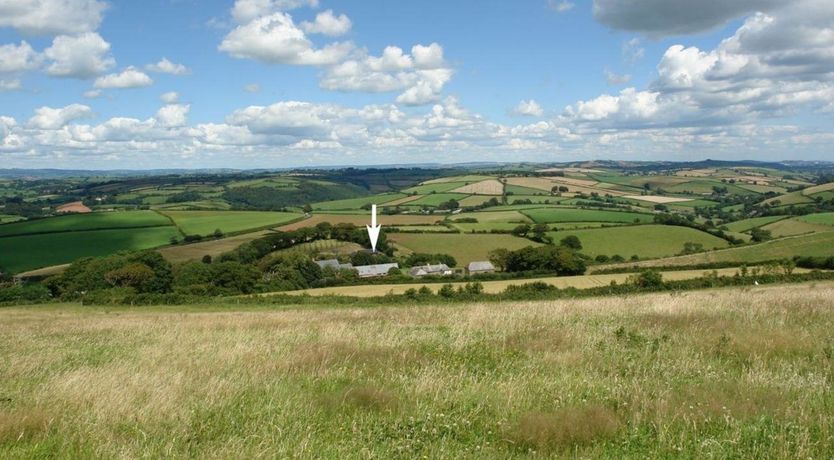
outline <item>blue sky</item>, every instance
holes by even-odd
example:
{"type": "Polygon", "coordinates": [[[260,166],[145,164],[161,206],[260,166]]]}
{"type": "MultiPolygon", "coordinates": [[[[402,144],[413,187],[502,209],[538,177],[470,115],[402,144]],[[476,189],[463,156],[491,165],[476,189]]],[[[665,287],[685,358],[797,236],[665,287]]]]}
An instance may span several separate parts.
{"type": "Polygon", "coordinates": [[[774,0],[739,0],[735,2],[666,0],[395,1],[261,0],[213,1],[0,0],[0,153],[5,167],[124,168],[278,167],[320,165],[490,161],[562,161],[586,159],[831,159],[834,62],[834,7],[821,0],[801,0],[786,6],[774,0]]]}

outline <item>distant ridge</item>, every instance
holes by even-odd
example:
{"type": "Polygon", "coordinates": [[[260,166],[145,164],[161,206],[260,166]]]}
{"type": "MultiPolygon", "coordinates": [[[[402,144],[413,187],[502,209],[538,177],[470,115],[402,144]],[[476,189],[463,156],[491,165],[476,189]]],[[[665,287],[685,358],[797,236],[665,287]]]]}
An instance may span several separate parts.
{"type": "Polygon", "coordinates": [[[732,167],[746,166],[779,169],[793,169],[829,167],[834,168],[834,162],[822,161],[789,160],[776,162],[769,162],[750,160],[717,160],[707,159],[696,161],[641,161],[619,160],[587,160],[563,162],[471,162],[449,164],[435,163],[363,165],[340,165],[276,168],[260,168],[246,169],[224,168],[126,169],[100,170],[53,169],[47,168],[26,169],[16,168],[6,169],[0,168],[0,178],[11,179],[36,179],[103,176],[111,177],[130,177],[176,175],[247,174],[260,174],[274,172],[315,171],[393,169],[471,169],[504,168],[509,166],[545,168],[550,167],[585,167],[643,169],[656,169],[660,166],[665,166],[671,169],[684,168],[696,169],[701,168],[732,167]]]}

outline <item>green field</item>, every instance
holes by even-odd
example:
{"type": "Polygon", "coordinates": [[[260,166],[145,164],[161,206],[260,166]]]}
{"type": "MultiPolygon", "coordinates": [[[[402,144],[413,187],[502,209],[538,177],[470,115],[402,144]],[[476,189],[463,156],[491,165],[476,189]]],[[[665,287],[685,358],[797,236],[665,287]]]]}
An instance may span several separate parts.
{"type": "Polygon", "coordinates": [[[352,210],[359,209],[363,206],[369,204],[374,204],[381,205],[384,203],[406,197],[407,195],[399,193],[389,193],[385,194],[375,195],[370,196],[340,200],[321,202],[312,205],[314,210],[332,211],[337,210],[352,210]]]}
{"type": "Polygon", "coordinates": [[[8,215],[0,214],[0,224],[3,224],[15,222],[22,220],[25,220],[25,218],[20,216],[14,215],[8,215]]]}
{"type": "Polygon", "coordinates": [[[834,213],[821,213],[817,214],[813,214],[800,217],[798,219],[811,223],[816,224],[820,224],[825,225],[834,226],[834,213]]]}
{"type": "Polygon", "coordinates": [[[626,258],[636,255],[641,258],[651,258],[666,257],[678,254],[682,251],[685,243],[689,242],[702,244],[704,249],[724,248],[728,246],[728,241],[695,229],[685,227],[654,225],[638,225],[598,229],[576,230],[566,230],[548,234],[557,242],[569,235],[578,236],[583,246],[582,252],[591,256],[603,255],[612,256],[616,254],[626,258]]]}
{"type": "Polygon", "coordinates": [[[780,237],[798,235],[810,233],[832,231],[834,227],[827,225],[814,223],[794,218],[789,219],[784,219],[762,227],[765,230],[770,231],[773,237],[780,237]]]}
{"type": "Polygon", "coordinates": [[[285,224],[302,216],[296,213],[276,212],[244,211],[162,211],[165,215],[171,218],[184,234],[191,235],[210,235],[218,228],[224,233],[231,233],[285,224]]]}
{"type": "Polygon", "coordinates": [[[834,256],[834,231],[777,239],[758,244],[710,252],[642,262],[635,264],[639,266],[682,266],[703,264],[732,262],[737,263],[753,263],[784,259],[790,259],[796,256],[806,256],[823,257],[834,256]]]}
{"type": "Polygon", "coordinates": [[[440,183],[433,183],[416,186],[402,190],[403,193],[411,194],[426,195],[434,193],[440,193],[444,192],[467,185],[467,182],[444,182],[440,183]]]}
{"type": "Polygon", "coordinates": [[[538,223],[577,222],[621,222],[625,223],[638,222],[644,223],[653,221],[653,216],[649,214],[596,210],[590,210],[571,208],[541,208],[524,210],[523,213],[528,216],[534,221],[538,223]]]}
{"type": "Polygon", "coordinates": [[[84,214],[74,214],[14,223],[0,226],[0,237],[17,235],[34,234],[88,230],[164,226],[168,226],[172,223],[165,217],[153,211],[123,211],[121,212],[107,212],[84,214]]]}
{"type": "Polygon", "coordinates": [[[511,210],[507,211],[485,211],[466,213],[462,213],[449,217],[449,220],[454,221],[460,219],[465,219],[472,218],[477,219],[479,223],[501,222],[506,223],[528,223],[532,221],[525,215],[515,210],[511,210]]]}
{"type": "Polygon", "coordinates": [[[422,253],[443,253],[452,255],[457,261],[460,267],[474,261],[483,261],[488,260],[488,254],[492,249],[503,248],[514,250],[529,246],[539,246],[539,244],[526,239],[504,234],[414,234],[392,233],[388,235],[388,239],[411,252],[422,253]]]}
{"type": "Polygon", "coordinates": [[[517,200],[530,200],[533,204],[538,204],[547,202],[549,204],[553,204],[563,202],[564,198],[548,195],[511,195],[507,197],[507,202],[511,204],[517,200]]]}
{"type": "MultiPolygon", "coordinates": [[[[447,202],[453,199],[459,201],[459,202],[468,197],[470,195],[454,193],[437,193],[423,196],[423,197],[417,200],[409,202],[405,205],[412,206],[436,206],[442,203],[447,202]]],[[[486,197],[484,198],[488,199],[491,197],[486,197]]]]}
{"type": "Polygon", "coordinates": [[[48,266],[69,263],[80,257],[95,256],[102,256],[123,250],[147,249],[169,244],[171,238],[181,236],[174,226],[131,229],[97,230],[5,237],[0,238],[0,265],[14,272],[21,272],[48,266]]]}
{"type": "Polygon", "coordinates": [[[786,218],[786,216],[766,216],[764,217],[757,217],[733,222],[726,225],[729,230],[735,232],[745,232],[755,228],[763,226],[786,218]]]}

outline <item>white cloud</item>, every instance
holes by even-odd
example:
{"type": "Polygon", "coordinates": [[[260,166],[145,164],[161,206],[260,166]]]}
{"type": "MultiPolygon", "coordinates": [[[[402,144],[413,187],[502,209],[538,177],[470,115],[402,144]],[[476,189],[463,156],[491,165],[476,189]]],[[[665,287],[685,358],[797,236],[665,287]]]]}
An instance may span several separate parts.
{"type": "Polygon", "coordinates": [[[312,34],[321,34],[329,36],[338,36],[343,35],[350,31],[352,25],[351,21],[346,15],[342,14],[338,16],[334,15],[333,11],[329,9],[316,15],[315,22],[304,21],[300,25],[301,29],[307,33],[312,34]]]}
{"type": "Polygon", "coordinates": [[[359,56],[328,68],[320,81],[320,86],[325,89],[343,91],[384,92],[403,91],[395,100],[399,103],[410,105],[419,105],[437,101],[444,87],[451,79],[454,73],[452,69],[446,66],[442,47],[435,43],[427,46],[419,45],[413,46],[410,55],[405,53],[399,47],[391,46],[386,47],[381,56],[359,56]]]}
{"type": "Polygon", "coordinates": [[[235,111],[226,119],[230,125],[245,126],[253,133],[262,134],[297,136],[311,138],[320,138],[330,132],[330,119],[340,117],[341,110],[334,107],[317,105],[305,102],[291,101],[286,101],[267,106],[251,106],[235,111]]]}
{"type": "Polygon", "coordinates": [[[0,27],[11,27],[26,35],[59,35],[63,34],[72,35],[95,31],[101,22],[103,13],[108,6],[105,2],[97,0],[0,0],[0,27]]]}
{"type": "Polygon", "coordinates": [[[249,58],[272,64],[310,65],[315,66],[331,65],[340,62],[355,48],[351,43],[332,43],[317,49],[301,29],[296,26],[289,14],[279,12],[266,16],[258,17],[247,23],[236,27],[223,39],[218,49],[238,58],[249,58]]]}
{"type": "Polygon", "coordinates": [[[160,96],[161,100],[167,104],[177,104],[179,101],[179,95],[177,92],[171,91],[172,92],[168,92],[164,93],[160,96]]]}
{"type": "Polygon", "coordinates": [[[631,74],[618,74],[614,73],[607,69],[605,69],[604,74],[605,75],[607,84],[611,86],[616,86],[621,85],[627,83],[631,80],[631,74]]]}
{"type": "Polygon", "coordinates": [[[444,62],[443,49],[438,43],[432,43],[427,46],[419,45],[419,44],[412,47],[412,54],[414,58],[415,67],[422,69],[436,69],[444,67],[445,63],[444,62]]]}
{"type": "Polygon", "coordinates": [[[693,46],[673,45],[666,50],[657,66],[657,77],[644,92],[629,87],[616,96],[605,95],[586,101],[579,101],[565,111],[567,117],[578,122],[592,122],[602,126],[632,128],[721,126],[746,124],[761,119],[789,116],[805,111],[824,111],[834,103],[834,36],[834,4],[812,0],[801,0],[791,7],[773,9],[771,14],[758,13],[748,17],[732,36],[724,40],[713,50],[703,50],[693,46]]]}
{"type": "Polygon", "coordinates": [[[100,37],[97,33],[89,32],[78,36],[59,36],[54,39],[52,45],[44,51],[45,57],[53,62],[47,67],[47,73],[52,76],[85,79],[91,78],[108,70],[115,65],[115,60],[108,55],[110,44],[100,37]]]}
{"type": "Polygon", "coordinates": [[[102,91],[100,90],[88,90],[82,95],[86,98],[90,99],[94,99],[98,98],[102,96],[102,91]]]}
{"type": "Polygon", "coordinates": [[[518,105],[513,109],[512,113],[516,115],[525,116],[533,116],[537,117],[542,116],[544,112],[542,108],[536,101],[531,99],[532,100],[524,100],[520,101],[518,105]]]}
{"type": "Polygon", "coordinates": [[[164,57],[160,61],[154,64],[148,64],[145,68],[147,71],[175,75],[185,75],[190,73],[190,70],[185,66],[181,64],[171,62],[171,61],[164,57]]]}
{"type": "Polygon", "coordinates": [[[22,89],[22,82],[18,79],[0,79],[0,92],[9,91],[16,91],[22,89]]]}
{"type": "Polygon", "coordinates": [[[91,117],[93,113],[91,108],[85,105],[77,104],[72,104],[62,108],[41,107],[35,110],[35,115],[29,120],[28,124],[33,127],[44,130],[55,130],[63,127],[71,121],[82,118],[87,118],[91,117]]]}
{"type": "Polygon", "coordinates": [[[303,139],[296,143],[289,146],[290,149],[303,150],[337,149],[343,147],[339,142],[333,141],[320,141],[308,139],[303,139]]]}
{"type": "Polygon", "coordinates": [[[156,114],[155,119],[160,126],[167,127],[178,127],[185,126],[187,122],[187,117],[190,111],[190,105],[168,103],[168,104],[160,108],[156,114]]]}
{"type": "Polygon", "coordinates": [[[248,84],[243,87],[243,90],[248,93],[257,93],[261,91],[261,87],[259,84],[255,83],[250,83],[252,84],[248,84]]]}
{"type": "Polygon", "coordinates": [[[12,44],[8,44],[0,46],[0,73],[15,73],[39,68],[42,58],[26,41],[22,41],[19,45],[12,44]]]}
{"type": "Polygon", "coordinates": [[[306,6],[314,8],[318,6],[318,0],[236,0],[231,12],[233,19],[240,24],[247,23],[259,17],[269,15],[277,12],[290,10],[306,6]]]}
{"type": "Polygon", "coordinates": [[[567,0],[548,0],[547,4],[549,8],[557,12],[561,13],[569,11],[575,7],[575,3],[567,0]]]}
{"type": "Polygon", "coordinates": [[[153,81],[148,75],[133,67],[129,67],[122,72],[111,74],[97,78],[93,87],[100,89],[124,89],[146,87],[152,85],[153,81]]]}

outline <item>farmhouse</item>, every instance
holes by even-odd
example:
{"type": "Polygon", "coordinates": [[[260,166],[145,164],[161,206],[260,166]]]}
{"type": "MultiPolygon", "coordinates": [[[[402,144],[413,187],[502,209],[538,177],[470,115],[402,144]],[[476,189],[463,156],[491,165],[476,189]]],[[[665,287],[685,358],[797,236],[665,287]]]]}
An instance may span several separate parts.
{"type": "Polygon", "coordinates": [[[421,266],[415,266],[409,270],[410,275],[416,277],[420,277],[432,275],[439,276],[449,276],[453,274],[453,270],[445,264],[439,264],[435,265],[428,264],[421,266]]]}
{"type": "Polygon", "coordinates": [[[491,273],[495,272],[495,267],[491,262],[487,261],[478,261],[472,262],[467,266],[467,271],[471,274],[491,273]]]}
{"type": "Polygon", "coordinates": [[[399,265],[396,263],[389,263],[385,264],[380,264],[361,266],[357,266],[353,268],[357,271],[360,278],[366,278],[386,276],[390,270],[394,268],[398,269],[399,265]]]}
{"type": "Polygon", "coordinates": [[[336,259],[329,259],[325,260],[314,261],[319,267],[323,269],[329,267],[335,270],[346,269],[350,269],[354,268],[352,264],[348,263],[342,264],[336,259]]]}

